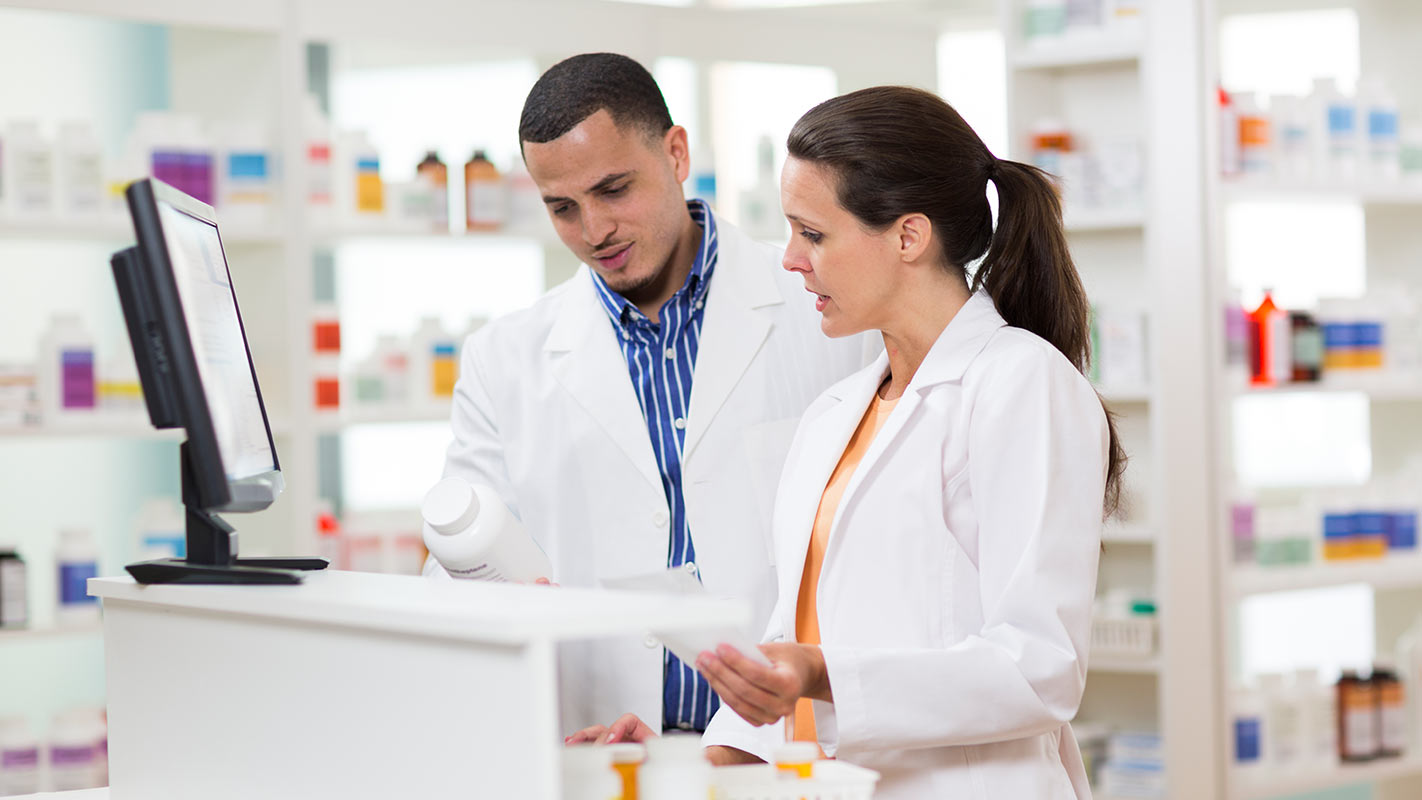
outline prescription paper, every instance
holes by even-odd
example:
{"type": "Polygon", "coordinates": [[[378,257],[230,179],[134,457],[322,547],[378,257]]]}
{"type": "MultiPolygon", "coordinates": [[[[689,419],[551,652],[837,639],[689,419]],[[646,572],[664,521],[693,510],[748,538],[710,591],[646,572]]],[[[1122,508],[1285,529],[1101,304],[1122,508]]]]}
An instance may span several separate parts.
{"type": "MultiPolygon", "coordinates": [[[[710,628],[687,631],[650,631],[656,638],[685,664],[694,667],[697,658],[702,651],[714,651],[719,644],[729,644],[752,660],[767,666],[772,665],[756,645],[756,639],[741,629],[725,628],[710,628]]],[[[693,574],[680,567],[663,571],[618,579],[606,580],[602,582],[607,589],[682,595],[706,595],[705,588],[693,574]]]]}

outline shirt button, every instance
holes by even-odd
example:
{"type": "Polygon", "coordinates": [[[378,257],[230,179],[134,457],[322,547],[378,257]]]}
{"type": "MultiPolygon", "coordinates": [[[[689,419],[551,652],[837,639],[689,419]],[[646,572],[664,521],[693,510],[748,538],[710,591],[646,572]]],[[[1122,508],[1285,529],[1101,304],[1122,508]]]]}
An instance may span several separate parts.
{"type": "Polygon", "coordinates": [[[654,636],[648,633],[644,638],[643,643],[646,648],[653,649],[660,646],[659,640],[654,636]]]}
{"type": "Polygon", "coordinates": [[[695,304],[695,308],[699,309],[703,308],[704,304],[704,300],[698,300],[695,304]]]}
{"type": "Polygon", "coordinates": [[[684,418],[679,417],[674,420],[674,426],[679,430],[684,430],[686,426],[686,423],[684,418]]]}
{"type": "Polygon", "coordinates": [[[674,349],[669,347],[665,351],[665,357],[668,359],[673,359],[676,357],[676,353],[674,349]]]}
{"type": "Polygon", "coordinates": [[[669,518],[667,513],[663,511],[657,511],[653,517],[654,524],[659,528],[663,528],[667,526],[669,521],[669,518]]]}
{"type": "Polygon", "coordinates": [[[622,333],[622,337],[626,340],[630,340],[631,336],[629,331],[623,330],[622,333]]]}
{"type": "Polygon", "coordinates": [[[683,564],[683,568],[687,572],[693,575],[697,575],[697,565],[693,562],[687,562],[683,564]]]}

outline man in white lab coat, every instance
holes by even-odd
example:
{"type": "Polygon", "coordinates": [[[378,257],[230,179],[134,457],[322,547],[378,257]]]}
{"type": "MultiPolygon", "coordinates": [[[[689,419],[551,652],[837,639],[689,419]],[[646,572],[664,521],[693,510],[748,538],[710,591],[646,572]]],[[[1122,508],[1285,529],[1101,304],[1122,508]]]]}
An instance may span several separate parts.
{"type": "MultiPolygon", "coordinates": [[[[598,586],[602,581],[680,567],[698,575],[709,593],[746,599],[753,608],[752,631],[762,631],[776,596],[769,522],[778,478],[797,420],[817,394],[866,362],[865,339],[831,340],[821,334],[811,295],[780,266],[781,250],[752,241],[700,201],[686,201],[681,188],[690,168],[686,130],[672,124],[659,88],[646,69],[623,55],[589,54],[564,60],[544,73],[527,97],[519,128],[523,155],[562,242],[584,262],[577,274],[526,309],[494,321],[469,338],[463,349],[445,472],[493,487],[552,559],[554,581],[564,586],[598,586]]],[[[570,733],[631,711],[668,729],[702,730],[720,703],[703,678],[651,640],[604,640],[566,646],[560,652],[561,725],[570,733]]]]}

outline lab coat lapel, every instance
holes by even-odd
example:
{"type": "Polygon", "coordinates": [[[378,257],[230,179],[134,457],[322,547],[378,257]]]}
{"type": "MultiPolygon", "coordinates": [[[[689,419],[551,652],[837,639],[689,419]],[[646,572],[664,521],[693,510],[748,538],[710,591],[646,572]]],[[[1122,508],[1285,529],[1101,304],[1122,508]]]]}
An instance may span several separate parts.
{"type": "Polygon", "coordinates": [[[785,302],[768,270],[778,268],[763,256],[753,253],[753,242],[735,228],[718,220],[719,255],[708,292],[696,364],[694,369],[683,460],[689,461],[714,419],[764,343],[772,328],[771,314],[765,309],[785,302]]]}
{"type": "MultiPolygon", "coordinates": [[[[887,356],[882,354],[873,364],[828,389],[826,395],[836,401],[812,418],[807,418],[797,439],[801,451],[793,456],[794,469],[783,476],[777,503],[777,530],[784,531],[782,550],[777,555],[781,597],[793,597],[798,592],[803,572],[805,558],[817,511],[825,490],[888,367],[887,356]]],[[[786,631],[794,631],[793,605],[787,610],[793,617],[786,621],[786,631]]]]}
{"type": "Polygon", "coordinates": [[[556,378],[628,457],[638,472],[660,493],[661,479],[641,409],[611,323],[601,305],[587,267],[583,265],[574,279],[559,317],[551,329],[544,349],[556,378]]]}
{"type": "MultiPolygon", "coordinates": [[[[853,501],[864,481],[878,460],[893,452],[891,448],[923,401],[923,397],[931,388],[947,382],[960,381],[968,366],[986,344],[994,331],[1006,325],[996,310],[991,298],[984,292],[974,293],[948,324],[930,349],[895,407],[870,445],[846,488],[837,510],[832,532],[837,528],[840,515],[853,501]]],[[[830,555],[827,546],[826,561],[830,555]]]]}

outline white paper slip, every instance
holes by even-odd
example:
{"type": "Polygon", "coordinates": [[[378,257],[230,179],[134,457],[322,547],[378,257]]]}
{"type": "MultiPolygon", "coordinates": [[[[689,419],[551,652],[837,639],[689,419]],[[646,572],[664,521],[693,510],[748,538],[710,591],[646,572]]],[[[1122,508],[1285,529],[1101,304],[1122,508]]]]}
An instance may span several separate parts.
{"type": "MultiPolygon", "coordinates": [[[[693,667],[700,652],[713,651],[721,644],[729,644],[752,660],[767,666],[772,664],[757,647],[755,638],[744,631],[730,628],[713,628],[688,631],[650,631],[656,638],[685,664],[693,667]]],[[[682,595],[706,595],[705,588],[693,574],[682,568],[674,568],[663,571],[625,578],[602,581],[606,588],[630,591],[682,595]]]]}

